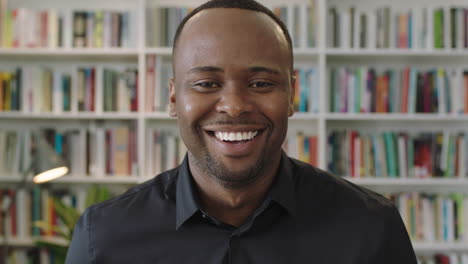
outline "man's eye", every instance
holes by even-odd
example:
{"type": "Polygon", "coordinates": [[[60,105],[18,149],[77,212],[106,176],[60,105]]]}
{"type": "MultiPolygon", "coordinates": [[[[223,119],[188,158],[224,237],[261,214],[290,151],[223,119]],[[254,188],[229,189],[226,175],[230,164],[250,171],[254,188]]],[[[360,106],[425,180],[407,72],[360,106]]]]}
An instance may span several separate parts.
{"type": "Polygon", "coordinates": [[[200,82],[195,84],[195,86],[198,86],[204,88],[216,88],[220,86],[217,83],[209,81],[205,81],[207,82],[200,82]]]}
{"type": "Polygon", "coordinates": [[[256,88],[262,88],[272,86],[272,83],[259,81],[260,82],[254,82],[250,84],[251,87],[256,88]]]}

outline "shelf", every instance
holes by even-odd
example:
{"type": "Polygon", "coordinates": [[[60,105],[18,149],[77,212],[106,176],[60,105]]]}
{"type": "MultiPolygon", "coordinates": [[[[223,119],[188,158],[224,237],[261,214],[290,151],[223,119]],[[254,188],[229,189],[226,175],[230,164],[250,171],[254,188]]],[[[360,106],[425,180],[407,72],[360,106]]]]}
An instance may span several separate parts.
{"type": "Polygon", "coordinates": [[[135,48],[59,48],[55,49],[43,48],[0,48],[0,56],[41,56],[68,57],[84,57],[82,56],[91,57],[116,57],[120,58],[125,57],[137,57],[139,51],[135,48]]]}
{"type": "Polygon", "coordinates": [[[144,115],[146,119],[155,120],[171,120],[176,121],[176,118],[170,116],[168,112],[146,112],[144,115]]]}
{"type": "Polygon", "coordinates": [[[380,121],[384,120],[399,121],[468,121],[468,114],[463,115],[430,113],[428,114],[421,113],[417,114],[411,114],[389,113],[342,113],[329,113],[324,116],[328,120],[347,120],[370,121],[380,121]]]}
{"type": "Polygon", "coordinates": [[[293,50],[294,56],[301,56],[299,57],[308,56],[318,56],[320,53],[318,49],[316,48],[294,48],[293,50]]]}
{"type": "Polygon", "coordinates": [[[422,56],[427,57],[445,57],[443,56],[457,57],[461,56],[468,57],[468,49],[464,50],[416,50],[394,49],[345,49],[333,48],[329,48],[324,52],[328,56],[335,56],[354,57],[371,56],[400,57],[406,57],[411,56],[418,57],[422,56]]]}
{"type": "Polygon", "coordinates": [[[136,184],[140,182],[139,178],[134,176],[115,176],[93,177],[84,177],[66,176],[64,177],[63,177],[53,181],[54,184],[71,184],[69,183],[78,184],[132,184],[136,184]]]}
{"type": "Polygon", "coordinates": [[[434,178],[424,179],[417,179],[385,178],[357,178],[345,177],[345,179],[357,184],[365,186],[393,186],[397,187],[410,186],[427,186],[440,187],[444,186],[451,187],[459,187],[468,188],[468,179],[460,178],[448,179],[440,178],[432,179],[434,178]]]}
{"type": "Polygon", "coordinates": [[[451,243],[443,242],[432,242],[434,243],[426,242],[414,242],[413,245],[415,251],[418,252],[436,252],[457,251],[464,251],[464,252],[468,251],[468,242],[455,242],[451,243]]]}
{"type": "Polygon", "coordinates": [[[107,112],[98,114],[99,113],[87,113],[83,112],[79,113],[33,113],[11,112],[0,112],[0,119],[39,119],[65,119],[69,120],[70,119],[74,120],[101,119],[120,120],[125,119],[129,120],[133,119],[137,119],[139,115],[137,112],[115,113],[111,113],[107,112]]]}
{"type": "MultiPolygon", "coordinates": [[[[57,184],[109,184],[113,185],[128,184],[136,184],[141,182],[140,178],[133,176],[106,176],[102,177],[80,176],[65,176],[55,180],[50,183],[57,184]]],[[[19,176],[2,176],[0,179],[0,183],[17,183],[21,180],[19,176]]],[[[28,181],[31,182],[31,180],[28,181]]]]}
{"type": "Polygon", "coordinates": [[[149,47],[145,49],[145,53],[148,54],[160,55],[165,56],[172,56],[172,48],[170,47],[149,47]]]}
{"type": "Polygon", "coordinates": [[[447,194],[454,193],[461,193],[468,194],[468,178],[454,178],[450,179],[438,178],[421,179],[379,178],[355,178],[345,177],[345,179],[356,184],[373,190],[380,193],[420,192],[447,194]]]}
{"type": "Polygon", "coordinates": [[[294,121],[296,120],[299,121],[316,121],[323,115],[313,113],[295,112],[294,115],[289,119],[294,121]]]}

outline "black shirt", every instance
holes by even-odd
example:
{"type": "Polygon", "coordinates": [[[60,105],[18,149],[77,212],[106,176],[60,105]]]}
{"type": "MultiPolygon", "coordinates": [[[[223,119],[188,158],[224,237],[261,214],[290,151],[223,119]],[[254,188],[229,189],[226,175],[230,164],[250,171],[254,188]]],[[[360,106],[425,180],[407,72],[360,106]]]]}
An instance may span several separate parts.
{"type": "Polygon", "coordinates": [[[309,165],[290,158],[283,154],[279,171],[264,201],[243,225],[237,228],[222,222],[206,214],[199,206],[195,185],[190,172],[187,157],[179,167],[161,174],[151,180],[132,188],[122,195],[88,208],[77,223],[67,257],[66,264],[77,264],[162,263],[166,264],[197,263],[211,264],[232,263],[241,264],[286,263],[351,264],[417,264],[411,243],[397,209],[391,202],[380,195],[322,171],[309,165]]]}

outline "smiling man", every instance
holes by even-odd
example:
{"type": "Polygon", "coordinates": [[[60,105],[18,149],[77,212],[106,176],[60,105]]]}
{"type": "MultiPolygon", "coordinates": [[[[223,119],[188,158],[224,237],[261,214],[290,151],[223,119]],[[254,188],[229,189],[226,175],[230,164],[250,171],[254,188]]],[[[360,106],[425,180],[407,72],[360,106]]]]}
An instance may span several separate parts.
{"type": "Polygon", "coordinates": [[[416,259],[410,241],[396,208],[384,197],[288,157],[281,149],[287,130],[289,117],[293,115],[293,62],[291,40],[285,27],[268,9],[251,0],[215,0],[206,3],[195,10],[182,21],[176,34],[173,55],[174,76],[170,83],[170,114],[177,118],[181,136],[188,149],[187,157],[178,168],[165,172],[111,200],[88,208],[77,224],[67,259],[67,264],[104,263],[256,263],[387,264],[416,264],[416,259]]]}

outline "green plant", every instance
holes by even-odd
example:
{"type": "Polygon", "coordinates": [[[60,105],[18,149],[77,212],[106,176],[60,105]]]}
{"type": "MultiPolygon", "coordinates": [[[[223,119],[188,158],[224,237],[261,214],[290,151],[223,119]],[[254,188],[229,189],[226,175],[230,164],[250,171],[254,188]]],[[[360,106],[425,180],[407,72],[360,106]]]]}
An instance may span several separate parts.
{"type": "MultiPolygon", "coordinates": [[[[50,225],[50,223],[43,221],[38,221],[33,224],[44,232],[51,231],[56,233],[58,238],[51,239],[43,238],[39,239],[35,242],[37,247],[47,249],[54,253],[53,254],[57,264],[65,263],[66,254],[72,238],[74,228],[80,217],[82,212],[80,212],[75,208],[66,204],[60,199],[56,197],[52,197],[56,213],[63,225],[59,226],[50,225]]],[[[94,184],[87,191],[86,203],[85,206],[88,207],[93,204],[101,202],[110,199],[111,195],[107,187],[94,184]]]]}

